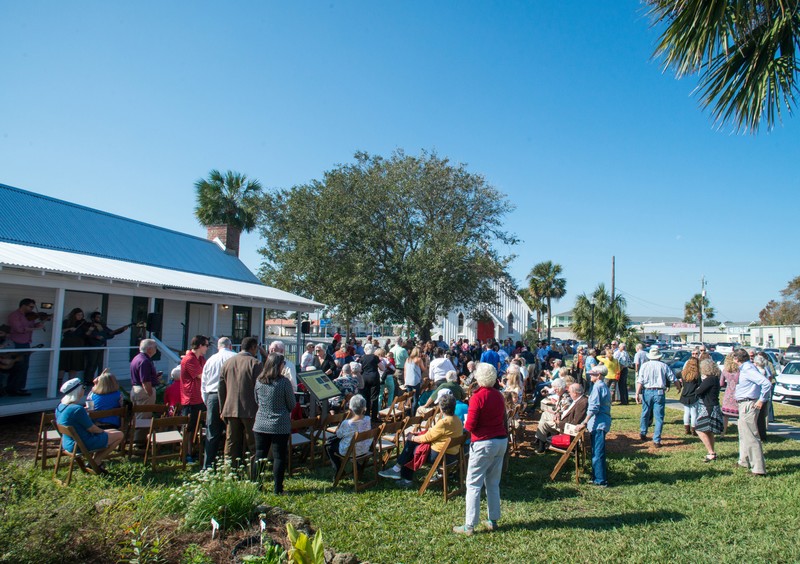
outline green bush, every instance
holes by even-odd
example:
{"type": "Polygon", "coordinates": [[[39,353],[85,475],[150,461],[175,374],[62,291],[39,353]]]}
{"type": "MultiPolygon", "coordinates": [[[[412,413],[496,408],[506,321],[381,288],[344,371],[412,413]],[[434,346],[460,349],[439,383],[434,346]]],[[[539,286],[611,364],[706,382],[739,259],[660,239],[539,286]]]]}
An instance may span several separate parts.
{"type": "Polygon", "coordinates": [[[185,526],[193,530],[207,530],[210,526],[210,519],[215,518],[223,529],[248,526],[252,512],[260,496],[258,485],[246,479],[243,470],[234,470],[227,464],[220,467],[217,471],[209,470],[191,476],[176,491],[173,499],[176,506],[186,503],[185,526]]]}

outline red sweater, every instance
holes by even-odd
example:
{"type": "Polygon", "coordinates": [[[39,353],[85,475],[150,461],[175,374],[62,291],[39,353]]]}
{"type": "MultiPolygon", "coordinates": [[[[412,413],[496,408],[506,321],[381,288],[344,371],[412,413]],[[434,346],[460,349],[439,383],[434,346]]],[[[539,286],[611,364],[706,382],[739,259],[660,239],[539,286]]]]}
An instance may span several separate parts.
{"type": "Polygon", "coordinates": [[[201,389],[201,378],[206,359],[202,356],[198,356],[194,351],[190,351],[182,358],[181,365],[181,374],[180,378],[181,388],[181,392],[180,399],[182,406],[203,404],[201,389]]]}
{"type": "Polygon", "coordinates": [[[502,393],[492,388],[481,387],[469,398],[467,421],[465,427],[471,434],[471,442],[490,439],[507,437],[508,433],[504,422],[505,408],[505,403],[502,393]]]}

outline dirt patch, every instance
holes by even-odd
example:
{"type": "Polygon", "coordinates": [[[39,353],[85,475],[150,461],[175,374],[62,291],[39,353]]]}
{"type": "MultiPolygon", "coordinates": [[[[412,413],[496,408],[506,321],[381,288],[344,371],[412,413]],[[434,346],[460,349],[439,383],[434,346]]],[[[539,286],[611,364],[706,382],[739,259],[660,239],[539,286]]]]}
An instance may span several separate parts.
{"type": "Polygon", "coordinates": [[[7,457],[13,456],[14,454],[5,450],[12,446],[19,457],[33,459],[35,456],[37,436],[41,418],[41,413],[19,415],[0,418],[0,456],[7,457]]]}

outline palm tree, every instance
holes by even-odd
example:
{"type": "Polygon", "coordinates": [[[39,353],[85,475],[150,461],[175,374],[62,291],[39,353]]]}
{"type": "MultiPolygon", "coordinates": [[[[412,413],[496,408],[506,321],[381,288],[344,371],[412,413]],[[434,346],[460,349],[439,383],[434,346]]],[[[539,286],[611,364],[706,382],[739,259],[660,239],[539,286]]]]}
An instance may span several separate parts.
{"type": "Polygon", "coordinates": [[[248,178],[243,174],[231,171],[227,171],[224,175],[217,170],[211,170],[207,179],[199,179],[195,183],[197,202],[195,209],[195,214],[202,226],[226,225],[239,231],[250,232],[255,228],[262,191],[262,187],[258,180],[248,178]]]}
{"type": "Polygon", "coordinates": [[[713,319],[715,314],[714,308],[710,307],[708,298],[697,292],[689,301],[685,303],[684,310],[684,322],[696,322],[700,323],[701,313],[701,305],[704,319],[713,319]]]}
{"type": "Polygon", "coordinates": [[[565,296],[566,292],[566,279],[558,277],[562,272],[562,267],[558,264],[554,264],[550,261],[545,261],[535,265],[530,272],[527,278],[531,294],[537,296],[541,299],[546,300],[547,305],[548,323],[547,337],[548,343],[551,339],[551,324],[552,312],[551,303],[552,299],[559,300],[565,296]]]}
{"type": "Polygon", "coordinates": [[[592,311],[591,300],[594,299],[594,331],[595,341],[599,343],[609,343],[615,338],[621,338],[627,340],[630,334],[629,325],[631,320],[625,312],[626,300],[620,295],[616,295],[613,300],[602,282],[589,297],[584,293],[577,297],[573,313],[572,329],[578,338],[584,340],[589,340],[592,327],[591,323],[592,311]]]}
{"type": "Polygon", "coordinates": [[[702,107],[710,108],[717,123],[732,122],[736,130],[755,132],[764,120],[770,130],[779,119],[784,105],[790,113],[795,102],[796,78],[800,69],[797,50],[800,43],[800,0],[727,0],[721,1],[699,0],[646,0],[650,7],[650,14],[655,25],[665,25],[654,55],[664,57],[665,67],[673,69],[678,77],[699,73],[699,82],[696,91],[700,93],[702,107]]]}

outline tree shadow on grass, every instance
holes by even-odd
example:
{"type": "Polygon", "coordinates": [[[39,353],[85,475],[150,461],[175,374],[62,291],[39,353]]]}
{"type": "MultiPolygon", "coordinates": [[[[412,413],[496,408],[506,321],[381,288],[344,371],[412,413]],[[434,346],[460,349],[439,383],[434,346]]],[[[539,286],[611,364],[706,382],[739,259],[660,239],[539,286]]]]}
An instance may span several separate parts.
{"type": "Polygon", "coordinates": [[[632,526],[665,522],[677,522],[686,518],[683,513],[672,511],[641,511],[609,515],[576,517],[559,521],[548,519],[535,520],[516,524],[512,527],[535,531],[546,529],[568,528],[572,529],[601,530],[611,530],[623,526],[632,526]]]}

